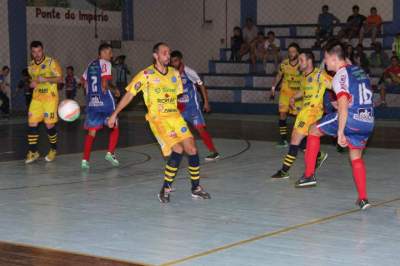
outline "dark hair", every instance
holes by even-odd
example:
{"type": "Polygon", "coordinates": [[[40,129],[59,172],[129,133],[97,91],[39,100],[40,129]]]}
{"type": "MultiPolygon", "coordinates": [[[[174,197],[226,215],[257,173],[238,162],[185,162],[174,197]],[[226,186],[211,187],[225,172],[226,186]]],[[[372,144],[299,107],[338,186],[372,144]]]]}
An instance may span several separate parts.
{"type": "Polygon", "coordinates": [[[40,47],[43,48],[43,45],[41,41],[32,41],[30,45],[31,50],[32,48],[36,48],[40,47]]]}
{"type": "Polygon", "coordinates": [[[9,67],[5,65],[5,66],[2,67],[3,72],[5,70],[10,70],[10,68],[9,67]]]}
{"type": "Polygon", "coordinates": [[[352,10],[356,10],[355,9],[359,10],[360,9],[358,5],[354,5],[352,8],[352,10]]]}
{"type": "Polygon", "coordinates": [[[377,8],[374,6],[370,8],[370,11],[374,11],[373,10],[377,11],[377,8]]]}
{"type": "Polygon", "coordinates": [[[397,59],[395,60],[399,61],[399,57],[395,55],[391,57],[390,60],[397,59]]]}
{"type": "Polygon", "coordinates": [[[338,58],[344,60],[346,57],[346,49],[344,44],[338,40],[334,39],[330,41],[329,40],[325,47],[325,51],[329,54],[331,55],[334,54],[338,56],[338,58]]]}
{"type": "Polygon", "coordinates": [[[306,50],[302,50],[301,53],[302,54],[304,54],[307,60],[312,60],[313,63],[315,60],[315,56],[313,52],[311,51],[313,50],[307,49],[306,50]]]}
{"type": "Polygon", "coordinates": [[[98,49],[98,54],[100,55],[103,50],[112,49],[112,48],[111,44],[107,43],[104,43],[100,44],[100,45],[98,49]]]}
{"type": "Polygon", "coordinates": [[[67,69],[74,71],[74,70],[73,66],[67,66],[68,67],[65,69],[69,70],[67,69]]]}
{"type": "Polygon", "coordinates": [[[274,35],[275,37],[275,35],[274,31],[270,31],[266,34],[269,35],[274,35]]]}
{"type": "Polygon", "coordinates": [[[165,43],[163,42],[159,42],[154,45],[152,51],[153,49],[153,53],[157,53],[161,45],[162,46],[169,46],[165,43]]]}
{"type": "Polygon", "coordinates": [[[253,22],[253,19],[251,17],[247,17],[246,20],[246,22],[253,22]]]}
{"type": "Polygon", "coordinates": [[[176,58],[182,59],[183,57],[182,53],[178,50],[174,50],[173,53],[172,51],[170,57],[173,58],[178,57],[176,58]]]}
{"type": "Polygon", "coordinates": [[[329,6],[328,5],[324,5],[323,4],[322,9],[329,9],[329,6]]]}
{"type": "Polygon", "coordinates": [[[293,42],[289,44],[288,49],[288,50],[293,47],[294,48],[299,52],[300,52],[300,48],[298,44],[294,42],[293,42]]]}

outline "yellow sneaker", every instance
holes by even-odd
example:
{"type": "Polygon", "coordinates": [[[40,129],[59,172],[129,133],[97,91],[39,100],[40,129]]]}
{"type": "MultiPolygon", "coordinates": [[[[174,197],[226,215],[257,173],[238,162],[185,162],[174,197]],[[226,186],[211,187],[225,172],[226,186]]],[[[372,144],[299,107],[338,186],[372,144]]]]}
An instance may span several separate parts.
{"type": "Polygon", "coordinates": [[[52,149],[50,149],[49,153],[46,155],[45,159],[47,162],[51,162],[55,160],[57,152],[56,150],[52,149]]]}
{"type": "Polygon", "coordinates": [[[37,151],[35,152],[29,151],[26,158],[25,163],[28,164],[35,162],[40,156],[38,152],[37,151]]]}

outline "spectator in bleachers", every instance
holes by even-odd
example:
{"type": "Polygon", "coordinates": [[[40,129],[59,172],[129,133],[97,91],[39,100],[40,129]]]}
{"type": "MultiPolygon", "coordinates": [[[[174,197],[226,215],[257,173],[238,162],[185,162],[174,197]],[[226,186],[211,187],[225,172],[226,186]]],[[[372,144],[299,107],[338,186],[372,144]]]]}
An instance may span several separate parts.
{"type": "Polygon", "coordinates": [[[346,57],[349,61],[350,60],[351,63],[354,64],[354,55],[355,55],[353,46],[351,44],[347,44],[346,49],[346,57]]]}
{"type": "Polygon", "coordinates": [[[359,37],[361,27],[362,27],[364,22],[366,18],[364,15],[359,14],[359,6],[355,4],[352,8],[352,10],[353,14],[348,17],[346,25],[343,28],[339,34],[339,39],[346,38],[348,38],[350,42],[352,38],[359,37]]]}
{"type": "Polygon", "coordinates": [[[323,13],[319,14],[318,21],[318,25],[316,31],[316,40],[315,47],[321,47],[321,44],[333,36],[334,25],[340,23],[340,20],[335,16],[331,13],[329,13],[329,9],[328,5],[324,5],[322,8],[322,12],[323,13]]]}
{"type": "Polygon", "coordinates": [[[66,99],[75,99],[77,90],[80,85],[80,81],[79,80],[74,74],[74,70],[73,66],[68,66],[66,69],[66,71],[65,82],[61,85],[65,87],[66,99]]]}
{"type": "Polygon", "coordinates": [[[265,61],[264,60],[266,54],[265,43],[266,41],[265,36],[263,31],[259,31],[255,40],[252,44],[251,51],[250,50],[251,64],[251,72],[256,72],[256,64],[257,60],[265,61]]]}
{"type": "Polygon", "coordinates": [[[19,82],[18,81],[18,86],[17,86],[19,90],[23,90],[25,97],[25,101],[27,109],[28,111],[31,102],[32,100],[32,96],[33,90],[30,86],[31,82],[31,78],[30,76],[27,68],[26,68],[22,70],[21,74],[21,78],[19,82]]]}
{"type": "Polygon", "coordinates": [[[273,61],[274,63],[274,73],[272,74],[276,74],[280,61],[280,40],[275,37],[275,33],[273,31],[269,31],[267,35],[267,38],[265,42],[265,61],[273,61]]]}
{"type": "Polygon", "coordinates": [[[121,55],[116,58],[116,59],[114,63],[115,79],[115,84],[121,96],[119,98],[123,96],[126,92],[125,88],[127,87],[128,83],[128,75],[130,75],[130,72],[128,67],[126,63],[125,64],[126,57],[125,55],[121,55]]]}
{"type": "Polygon", "coordinates": [[[374,51],[371,54],[369,58],[369,62],[370,70],[371,74],[380,76],[383,74],[383,70],[390,65],[390,61],[388,56],[382,48],[381,42],[377,42],[373,44],[374,51]]]}
{"type": "Polygon", "coordinates": [[[381,32],[382,20],[381,16],[377,14],[377,8],[373,6],[370,10],[370,14],[366,19],[363,26],[360,31],[359,43],[363,44],[364,35],[367,33],[371,33],[371,45],[375,43],[376,41],[377,34],[381,32]]]}
{"type": "Polygon", "coordinates": [[[245,27],[242,30],[243,37],[243,41],[240,52],[240,57],[242,58],[243,56],[251,51],[251,48],[255,41],[257,37],[258,31],[257,26],[256,26],[251,18],[247,18],[245,27]]]}
{"type": "Polygon", "coordinates": [[[387,106],[386,99],[386,91],[388,88],[392,88],[396,86],[400,86],[400,65],[399,58],[396,56],[392,56],[391,59],[391,65],[387,68],[385,70],[381,79],[378,84],[380,91],[381,102],[380,106],[383,107],[387,106]]]}
{"type": "Polygon", "coordinates": [[[1,104],[0,109],[2,112],[3,116],[7,118],[9,117],[10,109],[10,87],[6,80],[8,75],[9,75],[10,70],[8,66],[3,66],[3,67],[0,74],[0,98],[1,104]]]}
{"type": "Polygon", "coordinates": [[[398,57],[399,59],[400,57],[400,32],[398,32],[395,37],[392,45],[392,51],[393,55],[398,57]]]}
{"type": "Polygon", "coordinates": [[[360,67],[367,73],[369,73],[369,63],[368,58],[364,51],[364,48],[362,44],[358,44],[356,47],[354,54],[354,59],[353,64],[354,64],[360,67]]]}
{"type": "Polygon", "coordinates": [[[240,51],[243,41],[242,31],[240,27],[236,26],[233,31],[233,35],[231,38],[231,50],[230,61],[234,61],[237,62],[241,60],[240,51]]]}

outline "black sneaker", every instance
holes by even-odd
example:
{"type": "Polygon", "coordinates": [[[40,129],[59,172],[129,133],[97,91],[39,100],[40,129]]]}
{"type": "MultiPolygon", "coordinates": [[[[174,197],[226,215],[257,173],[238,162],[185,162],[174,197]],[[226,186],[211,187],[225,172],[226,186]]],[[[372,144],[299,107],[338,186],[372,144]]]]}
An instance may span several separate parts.
{"type": "Polygon", "coordinates": [[[209,193],[207,193],[200,185],[195,188],[197,189],[192,190],[192,198],[193,198],[210,199],[211,197],[209,193]]]}
{"type": "Polygon", "coordinates": [[[205,161],[212,162],[210,161],[214,161],[220,158],[220,154],[217,152],[216,152],[209,154],[205,159],[205,161]]]}
{"type": "Polygon", "coordinates": [[[361,210],[365,210],[371,207],[371,205],[368,200],[369,199],[362,199],[364,200],[359,200],[357,201],[357,205],[359,206],[361,210]]]}
{"type": "Polygon", "coordinates": [[[158,195],[158,198],[161,203],[169,203],[170,201],[170,192],[171,192],[169,188],[167,188],[163,187],[160,191],[158,195]]]}
{"type": "Polygon", "coordinates": [[[297,182],[296,180],[295,187],[297,188],[301,188],[312,187],[316,186],[317,182],[315,176],[316,175],[314,175],[310,177],[306,177],[303,175],[297,182]]]}
{"type": "Polygon", "coordinates": [[[290,174],[281,170],[278,171],[273,176],[272,174],[271,178],[276,179],[286,179],[290,177],[289,175],[290,174]]]}

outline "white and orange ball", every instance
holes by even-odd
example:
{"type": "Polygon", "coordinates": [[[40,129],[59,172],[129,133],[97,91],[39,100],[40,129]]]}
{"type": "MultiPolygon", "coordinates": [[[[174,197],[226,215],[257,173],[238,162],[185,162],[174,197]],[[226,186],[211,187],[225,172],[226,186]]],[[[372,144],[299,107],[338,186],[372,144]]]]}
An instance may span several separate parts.
{"type": "Polygon", "coordinates": [[[79,104],[75,101],[70,99],[65,99],[67,100],[63,100],[59,105],[58,110],[58,114],[61,119],[67,122],[71,122],[76,120],[80,115],[80,108],[79,104]]]}

